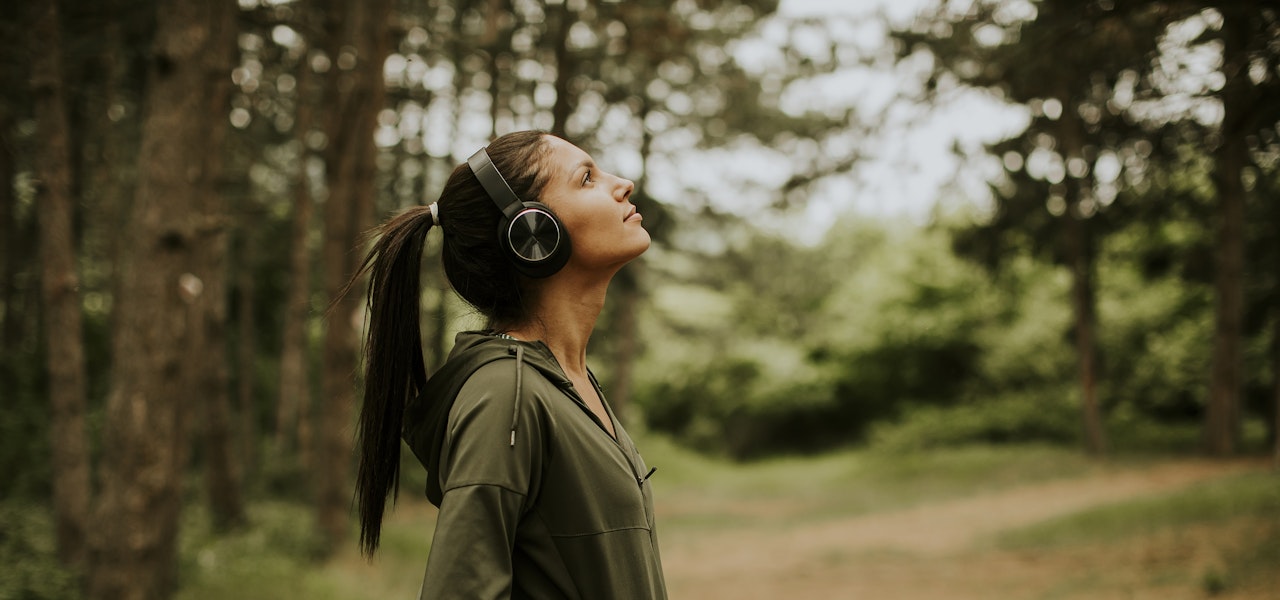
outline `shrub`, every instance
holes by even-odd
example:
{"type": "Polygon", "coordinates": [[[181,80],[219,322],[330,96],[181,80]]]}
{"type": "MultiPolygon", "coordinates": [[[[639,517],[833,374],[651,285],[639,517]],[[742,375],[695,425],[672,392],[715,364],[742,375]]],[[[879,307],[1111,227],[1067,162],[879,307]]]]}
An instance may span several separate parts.
{"type": "Polygon", "coordinates": [[[1010,444],[1040,441],[1071,443],[1078,439],[1080,418],[1078,403],[1069,399],[1069,395],[1062,390],[1047,389],[1037,393],[1010,394],[986,400],[975,400],[949,407],[923,407],[904,413],[904,417],[894,422],[876,425],[871,432],[871,444],[877,448],[898,451],[912,451],[977,443],[1010,444]]]}
{"type": "Polygon", "coordinates": [[[10,502],[0,503],[0,564],[5,565],[0,571],[0,597],[27,600],[57,600],[79,598],[79,593],[76,575],[61,565],[56,556],[52,515],[44,508],[10,502]]]}

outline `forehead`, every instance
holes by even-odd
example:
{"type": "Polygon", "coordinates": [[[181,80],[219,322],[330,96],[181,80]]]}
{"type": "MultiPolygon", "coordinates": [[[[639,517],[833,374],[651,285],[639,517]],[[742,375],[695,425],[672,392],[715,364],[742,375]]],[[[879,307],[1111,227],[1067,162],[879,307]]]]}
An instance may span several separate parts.
{"type": "Polygon", "coordinates": [[[571,143],[560,138],[548,135],[546,139],[547,147],[547,152],[545,156],[544,163],[552,179],[560,179],[571,176],[584,162],[591,162],[591,157],[584,151],[571,143]]]}

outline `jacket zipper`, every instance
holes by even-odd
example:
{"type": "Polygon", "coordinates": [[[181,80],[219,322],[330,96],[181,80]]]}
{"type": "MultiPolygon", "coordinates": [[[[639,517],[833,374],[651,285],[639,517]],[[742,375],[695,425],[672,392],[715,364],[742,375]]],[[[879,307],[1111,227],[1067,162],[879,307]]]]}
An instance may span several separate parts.
{"type": "MultiPolygon", "coordinates": [[[[615,423],[615,434],[611,435],[599,417],[587,406],[576,388],[564,373],[563,369],[550,351],[546,349],[546,354],[561,372],[560,374],[563,378],[557,386],[563,392],[582,410],[595,422],[600,431],[606,436],[621,453],[630,473],[640,488],[657,471],[655,466],[644,476],[640,476],[633,461],[616,436],[617,423],[615,423]]],[[[588,379],[603,404],[605,402],[603,394],[593,374],[588,370],[588,379]]],[[[543,344],[539,344],[543,349],[547,348],[543,344]]],[[[606,408],[606,414],[610,410],[606,408]]]]}
{"type": "MultiPolygon", "coordinates": [[[[634,462],[629,454],[621,444],[616,435],[611,435],[601,420],[587,405],[571,382],[566,379],[560,388],[565,392],[596,424],[602,433],[608,437],[613,444],[620,452],[638,486],[642,487],[645,481],[656,471],[656,467],[643,477],[639,475],[634,462]]],[[[588,373],[589,379],[598,396],[604,403],[603,394],[593,374],[588,373]]],[[[615,431],[618,426],[615,422],[615,431]]]]}

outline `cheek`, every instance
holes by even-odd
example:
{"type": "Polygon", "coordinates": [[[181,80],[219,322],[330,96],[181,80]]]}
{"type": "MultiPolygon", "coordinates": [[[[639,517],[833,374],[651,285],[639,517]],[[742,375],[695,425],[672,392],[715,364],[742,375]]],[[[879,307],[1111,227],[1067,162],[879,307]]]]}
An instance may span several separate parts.
{"type": "Polygon", "coordinates": [[[576,210],[558,210],[556,214],[562,225],[569,234],[576,246],[581,239],[583,243],[599,238],[604,238],[617,235],[617,230],[614,226],[612,215],[606,214],[602,211],[588,211],[575,206],[576,210]]]}
{"type": "Polygon", "coordinates": [[[562,221],[569,232],[573,248],[572,253],[573,259],[583,265],[598,266],[614,265],[631,260],[648,249],[650,242],[649,233],[637,224],[624,224],[621,220],[609,219],[588,219],[580,221],[562,221]]]}

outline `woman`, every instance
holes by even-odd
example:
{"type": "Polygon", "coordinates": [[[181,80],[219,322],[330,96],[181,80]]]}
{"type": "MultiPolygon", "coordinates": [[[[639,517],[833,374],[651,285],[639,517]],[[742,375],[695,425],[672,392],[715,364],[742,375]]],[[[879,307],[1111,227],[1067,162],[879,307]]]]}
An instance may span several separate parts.
{"type": "Polygon", "coordinates": [[[452,172],[436,204],[408,209],[385,224],[361,271],[370,272],[370,326],[366,343],[366,382],[358,436],[360,463],[356,492],[361,521],[361,547],[367,555],[376,552],[386,498],[396,489],[401,436],[428,471],[427,498],[440,509],[421,594],[422,598],[666,598],[656,535],[648,470],[631,439],[617,421],[585,361],[586,347],[613,274],[647,249],[651,241],[630,199],[633,182],[601,171],[582,149],[541,131],[503,135],[452,172]],[[443,230],[442,261],[453,289],[487,319],[486,331],[459,333],[447,363],[428,380],[420,344],[418,275],[424,238],[434,226],[443,230]]]}

